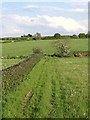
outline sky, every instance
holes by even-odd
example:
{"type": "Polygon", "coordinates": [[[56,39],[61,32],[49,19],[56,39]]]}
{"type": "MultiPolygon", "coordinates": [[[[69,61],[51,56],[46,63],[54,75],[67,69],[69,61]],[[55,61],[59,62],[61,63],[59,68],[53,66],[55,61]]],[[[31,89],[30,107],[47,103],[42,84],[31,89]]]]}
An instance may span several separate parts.
{"type": "Polygon", "coordinates": [[[81,0],[84,2],[75,2],[74,0],[70,0],[70,2],[67,2],[63,0],[63,2],[56,2],[52,0],[54,2],[40,2],[40,0],[38,2],[34,0],[34,2],[28,2],[28,0],[27,1],[27,2],[19,2],[21,0],[14,2],[6,1],[4,0],[2,3],[2,11],[0,15],[0,16],[2,19],[0,26],[0,29],[2,26],[2,34],[0,34],[0,37],[17,37],[26,34],[30,34],[34,35],[37,32],[41,33],[42,36],[49,35],[54,35],[55,33],[59,33],[62,35],[67,35],[78,34],[82,32],[87,33],[88,31],[88,1],[86,0],[81,0]]]}

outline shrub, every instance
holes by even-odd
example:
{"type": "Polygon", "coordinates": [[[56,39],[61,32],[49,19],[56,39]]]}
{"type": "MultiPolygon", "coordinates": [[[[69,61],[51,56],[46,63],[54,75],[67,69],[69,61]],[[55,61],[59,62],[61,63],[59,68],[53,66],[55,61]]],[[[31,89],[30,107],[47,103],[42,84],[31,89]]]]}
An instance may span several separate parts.
{"type": "Polygon", "coordinates": [[[1,40],[6,40],[6,38],[2,38],[1,40]]]}
{"type": "Polygon", "coordinates": [[[40,39],[45,40],[52,40],[56,38],[53,36],[45,36],[40,39]]]}
{"type": "Polygon", "coordinates": [[[38,54],[43,53],[42,49],[38,47],[34,47],[33,49],[33,53],[36,54],[38,54]]]}
{"type": "Polygon", "coordinates": [[[11,38],[6,38],[6,40],[9,40],[11,38]]]}
{"type": "Polygon", "coordinates": [[[69,39],[73,37],[69,35],[68,35],[64,35],[60,37],[63,39],[69,39]]]}
{"type": "Polygon", "coordinates": [[[1,71],[0,70],[0,74],[2,74],[2,94],[4,98],[8,92],[12,90],[24,80],[27,76],[27,75],[32,69],[36,64],[37,63],[38,63],[43,56],[42,54],[35,54],[37,55],[33,55],[32,57],[29,57],[25,60],[19,63],[8,68],[1,71]]]}
{"type": "Polygon", "coordinates": [[[27,39],[24,37],[19,38],[22,40],[23,40],[27,39]]]}
{"type": "Polygon", "coordinates": [[[16,38],[12,38],[12,40],[16,40],[16,38]]]}
{"type": "Polygon", "coordinates": [[[78,37],[78,36],[74,34],[72,37],[73,38],[77,39],[78,37]]]}
{"type": "Polygon", "coordinates": [[[71,55],[71,51],[69,45],[68,46],[69,41],[67,40],[62,40],[64,41],[59,40],[53,43],[53,44],[56,49],[57,52],[55,54],[62,57],[67,57],[71,55]]]}
{"type": "Polygon", "coordinates": [[[33,37],[33,40],[37,40],[37,38],[35,37],[33,37]]]}

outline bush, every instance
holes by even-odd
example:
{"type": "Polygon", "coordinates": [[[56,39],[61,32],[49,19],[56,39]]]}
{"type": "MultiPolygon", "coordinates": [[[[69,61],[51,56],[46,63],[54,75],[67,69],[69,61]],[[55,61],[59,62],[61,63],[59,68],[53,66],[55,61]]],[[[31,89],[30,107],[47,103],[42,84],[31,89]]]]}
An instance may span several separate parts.
{"type": "Polygon", "coordinates": [[[33,37],[33,40],[37,40],[37,38],[35,37],[33,37]]]}
{"type": "Polygon", "coordinates": [[[78,36],[74,34],[72,37],[73,38],[77,39],[78,37],[78,36]]]}
{"type": "Polygon", "coordinates": [[[52,40],[56,38],[53,36],[45,36],[40,39],[45,40],[52,40]]]}
{"type": "Polygon", "coordinates": [[[60,37],[63,39],[69,39],[73,37],[69,35],[68,35],[64,35],[60,37]]]}
{"type": "Polygon", "coordinates": [[[67,57],[71,55],[71,51],[69,45],[68,46],[69,41],[67,40],[62,40],[64,41],[59,40],[53,43],[53,44],[57,51],[55,54],[62,57],[67,57]]]}
{"type": "Polygon", "coordinates": [[[26,40],[26,38],[24,37],[19,38],[22,40],[26,40]]]}
{"type": "Polygon", "coordinates": [[[6,40],[6,38],[2,38],[1,40],[6,40]]]}
{"type": "Polygon", "coordinates": [[[38,54],[43,53],[42,49],[38,47],[34,47],[36,48],[33,48],[33,52],[34,54],[38,54]]]}

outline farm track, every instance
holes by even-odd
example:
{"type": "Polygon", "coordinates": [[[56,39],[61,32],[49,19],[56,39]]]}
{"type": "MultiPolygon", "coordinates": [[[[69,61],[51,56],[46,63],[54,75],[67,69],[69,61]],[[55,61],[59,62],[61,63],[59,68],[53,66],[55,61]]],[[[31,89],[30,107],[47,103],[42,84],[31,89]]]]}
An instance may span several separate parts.
{"type": "MultiPolygon", "coordinates": [[[[20,97],[16,99],[15,96],[17,96],[17,92],[18,90],[18,95],[20,95],[20,88],[16,90],[15,94],[13,93],[10,95],[14,94],[14,100],[15,98],[17,102],[15,104],[15,110],[11,109],[10,107],[9,111],[10,110],[6,115],[5,109],[9,109],[7,104],[4,108],[4,111],[3,116],[7,117],[8,115],[10,118],[10,111],[12,115],[12,118],[15,117],[14,113],[11,112],[19,111],[18,113],[16,112],[16,118],[87,118],[88,114],[88,105],[87,101],[88,97],[87,95],[88,91],[87,84],[88,84],[87,74],[87,65],[86,59],[88,58],[61,58],[63,59],[58,58],[54,58],[46,57],[47,58],[43,58],[33,69],[28,76],[26,81],[23,82],[21,86],[21,90],[23,90],[21,93],[23,97],[20,98],[20,97]],[[32,90],[34,94],[33,95],[29,102],[27,103],[27,107],[24,112],[24,115],[20,115],[21,112],[22,114],[22,105],[18,105],[19,102],[21,103],[21,102],[25,97],[29,91],[31,91],[32,90]],[[83,67],[82,65],[83,63],[83,67]],[[81,77],[80,75],[81,73],[81,77]],[[26,82],[27,80],[27,84],[26,82]]],[[[9,103],[8,104],[12,104],[13,103],[9,101],[9,103]]]]}

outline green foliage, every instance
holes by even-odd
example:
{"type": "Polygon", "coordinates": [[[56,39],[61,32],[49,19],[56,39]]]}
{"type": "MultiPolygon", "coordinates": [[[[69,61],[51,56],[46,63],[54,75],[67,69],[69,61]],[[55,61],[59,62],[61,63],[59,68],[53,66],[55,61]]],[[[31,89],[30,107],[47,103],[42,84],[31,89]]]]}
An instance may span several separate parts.
{"type": "Polygon", "coordinates": [[[72,38],[77,39],[78,37],[78,36],[74,34],[72,37],[72,38]]]}
{"type": "Polygon", "coordinates": [[[28,37],[32,37],[32,35],[30,34],[28,34],[28,37]]]}
{"type": "Polygon", "coordinates": [[[90,34],[86,34],[86,36],[85,34],[86,38],[90,38],[90,34]]]}
{"type": "Polygon", "coordinates": [[[71,39],[73,37],[69,35],[64,35],[60,37],[63,39],[71,39]]]}
{"type": "Polygon", "coordinates": [[[21,38],[24,37],[32,37],[32,35],[31,34],[25,35],[25,34],[21,36],[21,38]]]}
{"type": "Polygon", "coordinates": [[[60,39],[61,37],[62,36],[58,33],[55,33],[54,36],[56,39],[60,39]]]}
{"type": "Polygon", "coordinates": [[[33,40],[37,40],[37,37],[33,37],[33,40]]]}
{"type": "Polygon", "coordinates": [[[77,36],[79,36],[79,38],[85,38],[85,33],[81,33],[77,36]]]}
{"type": "Polygon", "coordinates": [[[11,38],[6,38],[6,40],[9,40],[11,38]]]}
{"type": "Polygon", "coordinates": [[[6,40],[6,38],[2,38],[1,40],[6,40]]]}
{"type": "Polygon", "coordinates": [[[43,40],[52,40],[56,38],[53,36],[46,36],[41,38],[43,40]]]}
{"type": "Polygon", "coordinates": [[[33,49],[33,53],[36,54],[38,54],[43,53],[42,49],[38,47],[34,47],[33,49]]]}
{"type": "Polygon", "coordinates": [[[53,47],[54,45],[57,51],[56,55],[58,55],[62,57],[65,57],[70,56],[71,51],[70,50],[69,45],[69,41],[67,40],[61,40],[63,41],[59,40],[55,42],[53,42],[53,47]]]}
{"type": "Polygon", "coordinates": [[[37,32],[33,37],[36,39],[41,39],[41,34],[37,32]]]}
{"type": "Polygon", "coordinates": [[[15,88],[16,85],[20,84],[20,82],[22,82],[26,76],[32,69],[39,60],[41,59],[42,55],[43,54],[38,54],[37,56],[37,54],[33,56],[29,58],[28,58],[25,60],[15,65],[10,67],[11,68],[5,69],[2,71],[1,70],[2,74],[2,92],[3,96],[7,94],[8,92],[9,91],[15,88]]]}

